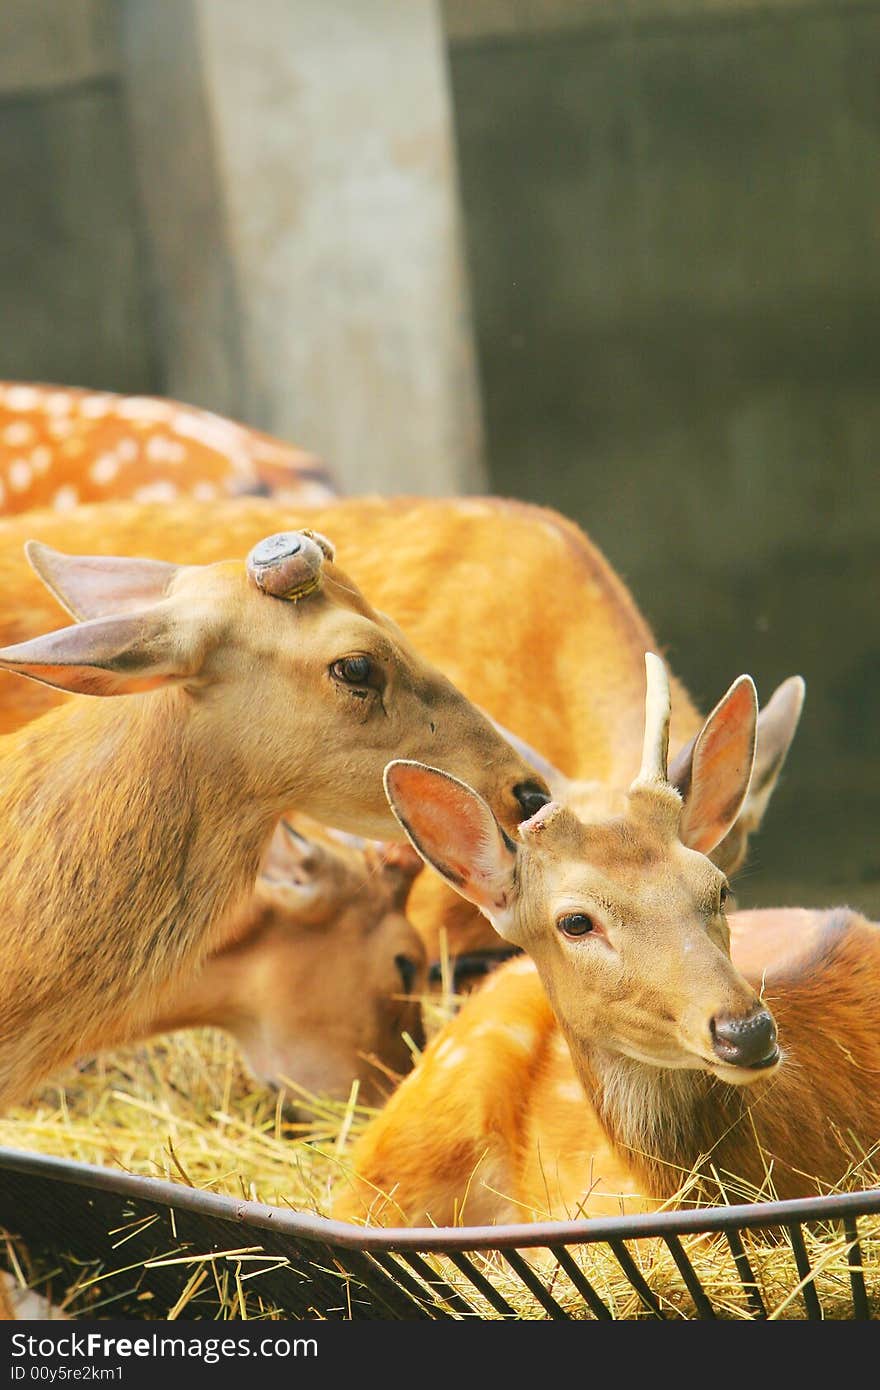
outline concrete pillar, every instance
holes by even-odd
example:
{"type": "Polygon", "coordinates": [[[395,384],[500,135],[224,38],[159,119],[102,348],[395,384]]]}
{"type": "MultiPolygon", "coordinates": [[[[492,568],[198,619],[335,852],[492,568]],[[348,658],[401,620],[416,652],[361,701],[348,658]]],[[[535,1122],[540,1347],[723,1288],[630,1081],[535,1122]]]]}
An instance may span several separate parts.
{"type": "Polygon", "coordinates": [[[346,490],[436,492],[479,490],[484,484],[475,360],[460,243],[454,152],[443,38],[435,0],[263,0],[246,7],[234,0],[126,0],[123,31],[134,142],[143,204],[152,243],[157,303],[166,349],[166,391],[236,415],[322,454],[346,490]]]}

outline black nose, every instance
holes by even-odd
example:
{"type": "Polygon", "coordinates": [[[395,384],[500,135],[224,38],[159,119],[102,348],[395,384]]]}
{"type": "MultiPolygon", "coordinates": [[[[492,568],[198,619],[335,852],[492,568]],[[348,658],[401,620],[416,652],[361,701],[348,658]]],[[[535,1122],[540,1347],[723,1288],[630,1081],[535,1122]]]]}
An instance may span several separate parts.
{"type": "Polygon", "coordinates": [[[767,1010],[761,1009],[744,1017],[717,1016],[711,1020],[710,1026],[716,1055],[727,1064],[752,1069],[771,1066],[778,1058],[776,1026],[772,1016],[767,1010]]]}
{"type": "Polygon", "coordinates": [[[550,797],[547,791],[543,789],[535,782],[523,782],[514,787],[514,795],[523,811],[523,819],[528,819],[550,801],[550,797]]]}

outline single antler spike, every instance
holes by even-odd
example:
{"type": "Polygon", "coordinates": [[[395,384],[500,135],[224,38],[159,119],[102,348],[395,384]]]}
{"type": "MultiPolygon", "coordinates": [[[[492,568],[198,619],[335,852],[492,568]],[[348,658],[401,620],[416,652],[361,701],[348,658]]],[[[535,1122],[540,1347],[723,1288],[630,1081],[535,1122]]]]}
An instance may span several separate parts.
{"type": "Polygon", "coordinates": [[[667,765],[671,708],[671,699],[668,673],[663,661],[653,652],[645,652],[646,676],[645,727],[642,761],[641,766],[635,785],[665,783],[667,779],[667,765]]]}

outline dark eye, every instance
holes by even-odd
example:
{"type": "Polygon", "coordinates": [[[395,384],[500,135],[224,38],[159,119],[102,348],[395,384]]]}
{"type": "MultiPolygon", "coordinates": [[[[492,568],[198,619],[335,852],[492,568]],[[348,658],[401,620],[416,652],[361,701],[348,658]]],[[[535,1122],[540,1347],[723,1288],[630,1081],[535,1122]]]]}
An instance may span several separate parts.
{"type": "Polygon", "coordinates": [[[369,684],[373,671],[373,665],[369,658],[362,655],[341,658],[331,664],[330,671],[331,675],[336,679],[348,685],[356,687],[363,687],[369,684]]]}
{"type": "Polygon", "coordinates": [[[417,965],[413,960],[404,954],[397,954],[394,958],[394,963],[399,973],[403,986],[403,993],[411,994],[414,986],[417,972],[417,965]]]}
{"type": "Polygon", "coordinates": [[[730,897],[730,887],[726,884],[721,884],[719,891],[719,908],[723,910],[730,897]]]}
{"type": "Polygon", "coordinates": [[[580,913],[570,913],[560,917],[557,922],[558,929],[566,936],[572,938],[580,938],[596,930],[596,924],[593,918],[586,914],[580,913]]]}

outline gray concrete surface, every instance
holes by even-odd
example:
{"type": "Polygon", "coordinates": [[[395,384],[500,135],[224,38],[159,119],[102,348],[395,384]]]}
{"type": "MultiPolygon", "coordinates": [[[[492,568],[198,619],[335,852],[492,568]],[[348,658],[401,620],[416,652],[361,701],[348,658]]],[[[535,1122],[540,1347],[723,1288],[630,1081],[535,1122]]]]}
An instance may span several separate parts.
{"type": "Polygon", "coordinates": [[[880,914],[880,551],[880,7],[771,7],[731,23],[679,22],[458,45],[452,70],[493,488],[558,506],[582,522],[627,579],[678,670],[707,707],[740,670],[752,671],[763,695],[793,670],[805,674],[809,689],[803,728],[741,892],[746,902],[850,900],[880,914]]]}

